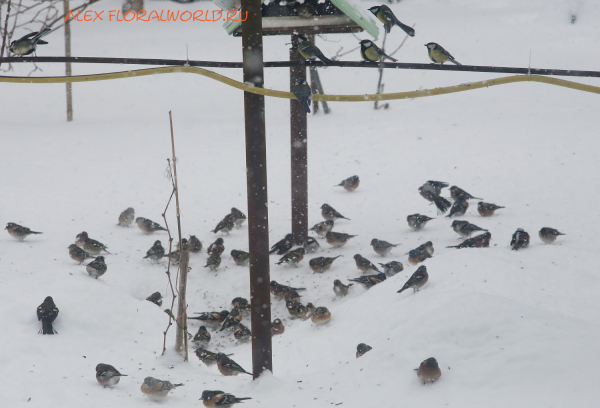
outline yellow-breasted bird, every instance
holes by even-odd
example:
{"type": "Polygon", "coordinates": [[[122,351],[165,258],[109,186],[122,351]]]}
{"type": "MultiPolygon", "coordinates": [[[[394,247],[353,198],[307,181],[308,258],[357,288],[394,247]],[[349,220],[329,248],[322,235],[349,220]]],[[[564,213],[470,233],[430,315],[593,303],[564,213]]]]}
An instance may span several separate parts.
{"type": "Polygon", "coordinates": [[[427,47],[429,57],[432,62],[436,63],[441,65],[446,62],[449,61],[457,65],[463,65],[454,59],[455,58],[441,46],[438,43],[431,42],[424,45],[427,47]]]}
{"type": "Polygon", "coordinates": [[[397,60],[391,57],[384,53],[384,51],[379,48],[376,44],[369,40],[364,40],[360,41],[360,53],[363,61],[370,62],[378,62],[385,58],[386,58],[392,61],[397,62],[397,60]]]}
{"type": "Polygon", "coordinates": [[[384,5],[379,6],[374,6],[368,9],[384,24],[385,31],[390,34],[391,28],[395,25],[397,25],[410,36],[413,37],[415,36],[415,30],[399,21],[388,6],[384,5]]]}
{"type": "Polygon", "coordinates": [[[299,35],[298,37],[300,41],[298,45],[298,50],[301,55],[306,59],[310,60],[314,60],[318,58],[326,65],[331,63],[332,61],[325,57],[319,48],[304,35],[299,35]]]}

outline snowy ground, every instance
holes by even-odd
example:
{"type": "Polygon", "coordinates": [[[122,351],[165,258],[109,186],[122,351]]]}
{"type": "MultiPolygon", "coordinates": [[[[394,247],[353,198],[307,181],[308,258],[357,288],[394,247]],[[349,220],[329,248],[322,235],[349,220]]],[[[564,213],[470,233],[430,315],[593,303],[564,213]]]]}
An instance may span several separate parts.
{"type": "MultiPolygon", "coordinates": [[[[4,155],[0,165],[0,219],[45,232],[21,242],[0,234],[0,286],[2,335],[0,341],[2,406],[57,407],[154,406],[138,389],[146,375],[183,383],[163,404],[176,407],[199,406],[202,389],[216,389],[254,398],[246,406],[285,407],[394,407],[536,407],[597,407],[600,327],[599,306],[600,276],[597,265],[598,192],[598,96],[542,84],[522,83],[438,97],[392,102],[389,110],[373,111],[371,103],[332,103],[333,114],[309,117],[309,222],[321,221],[319,206],[326,201],[352,220],[338,222],[335,230],[360,235],[338,250],[321,241],[324,256],[343,255],[326,274],[312,275],[307,256],[298,269],[274,265],[278,258],[272,257],[271,278],[307,289],[303,301],[330,308],[333,318],[326,327],[289,319],[283,301],[273,299],[272,317],[285,319],[286,333],[273,339],[274,373],[252,382],[250,376],[226,377],[200,363],[193,353],[188,364],[173,352],[174,331],[170,331],[167,356],[159,357],[168,316],[144,298],[157,290],[167,296],[166,262],[156,266],[141,259],[156,238],[166,242],[165,232],[146,237],[139,229],[116,227],[118,214],[131,205],[139,215],[159,221],[172,187],[163,175],[170,152],[168,110],[174,115],[184,235],[196,234],[206,247],[217,237],[209,232],[233,205],[246,212],[244,128],[241,92],[205,78],[178,74],[74,85],[74,123],[65,123],[64,85],[0,84],[0,133],[4,155]],[[404,218],[417,212],[435,217],[435,209],[418,195],[417,188],[428,179],[446,181],[506,208],[490,219],[478,216],[474,200],[463,218],[491,231],[493,240],[490,249],[458,250],[444,248],[458,242],[447,218],[435,219],[421,232],[410,231],[404,218]],[[406,271],[367,291],[355,285],[347,297],[335,300],[332,281],[360,276],[352,259],[357,252],[376,262],[400,260],[406,271]],[[67,248],[82,230],[109,246],[108,272],[96,281],[68,257],[67,248]],[[431,280],[420,292],[395,293],[415,270],[403,254],[430,239],[437,252],[426,264],[431,280]],[[58,336],[39,336],[35,308],[50,294],[61,311],[55,323],[58,336]],[[423,386],[413,371],[423,359],[436,356],[444,373],[438,383],[423,386]],[[93,368],[103,361],[129,375],[111,390],[97,385],[93,368]],[[512,233],[521,226],[533,236],[529,249],[514,252],[508,246],[512,233]],[[369,244],[373,237],[401,244],[385,260],[374,254],[369,244]],[[542,226],[566,232],[554,245],[544,245],[536,234],[542,226]],[[354,194],[333,185],[356,173],[363,181],[354,194]],[[353,354],[361,341],[374,349],[359,360],[353,354]]],[[[531,50],[531,67],[595,70],[600,60],[596,52],[600,6],[591,1],[405,1],[392,7],[403,23],[416,24],[416,34],[397,55],[401,62],[428,62],[424,43],[436,40],[465,65],[527,66],[531,50]],[[577,24],[570,25],[570,12],[577,12],[577,24]]],[[[226,36],[219,23],[73,23],[73,56],[185,58],[185,43],[192,59],[241,61],[241,39],[226,36]]],[[[247,250],[247,226],[224,237],[226,250],[218,274],[204,270],[205,252],[192,258],[188,297],[191,312],[227,309],[234,296],[249,296],[247,268],[237,267],[228,255],[231,249],[247,250]]],[[[289,139],[288,101],[266,100],[271,243],[290,231],[289,139]]],[[[496,77],[490,74],[397,71],[384,73],[387,93],[457,84],[496,77]]],[[[375,92],[377,70],[321,69],[325,92],[354,94],[375,92]]],[[[251,345],[236,345],[231,334],[214,333],[209,349],[226,351],[248,371],[251,367],[251,345]]],[[[327,56],[357,46],[352,35],[329,35],[318,43],[327,56]]],[[[289,38],[265,37],[265,60],[287,59],[289,38]]],[[[147,9],[213,9],[211,3],[148,2],[147,9]]],[[[266,87],[286,90],[287,69],[266,69],[266,87]]],[[[50,44],[39,48],[39,55],[62,55],[62,32],[46,37],[50,44]]],[[[131,67],[74,65],[74,74],[123,70],[131,67]]],[[[63,66],[42,63],[43,75],[63,75],[63,66]]],[[[395,28],[388,38],[389,49],[400,43],[404,34],[395,28]]],[[[119,9],[119,0],[98,2],[96,10],[119,9]]],[[[26,74],[31,67],[15,65],[15,75],[26,74]]],[[[218,70],[240,80],[240,70],[218,70]]],[[[599,85],[597,78],[576,81],[599,85]]],[[[358,51],[345,59],[358,60],[358,51]]]]}

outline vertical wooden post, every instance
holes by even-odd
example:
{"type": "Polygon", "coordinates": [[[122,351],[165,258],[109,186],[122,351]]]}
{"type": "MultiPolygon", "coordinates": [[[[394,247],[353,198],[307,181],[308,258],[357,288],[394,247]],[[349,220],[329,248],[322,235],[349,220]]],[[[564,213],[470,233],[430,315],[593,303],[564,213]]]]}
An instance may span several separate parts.
{"type": "MultiPolygon", "coordinates": [[[[67,121],[69,122],[73,120],[72,92],[72,83],[68,82],[66,84],[67,115],[67,121]]],[[[64,26],[65,46],[65,57],[71,57],[71,40],[70,23],[70,19],[67,19],[64,26]]],[[[64,14],[66,15],[70,9],[69,6],[69,0],[63,0],[63,6],[64,14]]],[[[66,76],[72,76],[72,70],[70,62],[66,62],[66,76]]]]}
{"type": "MultiPolygon", "coordinates": [[[[291,145],[291,196],[292,218],[292,233],[294,236],[294,243],[297,245],[302,245],[308,237],[308,199],[307,176],[307,115],[299,101],[292,99],[290,103],[291,145]]],[[[290,90],[295,85],[297,78],[302,78],[306,79],[306,65],[290,67],[290,90]]],[[[299,61],[303,60],[297,48],[299,42],[297,35],[292,35],[292,46],[290,50],[290,61],[299,61]]]]}
{"type": "MultiPolygon", "coordinates": [[[[248,226],[250,261],[251,321],[252,343],[253,376],[254,380],[265,370],[273,371],[272,360],[270,286],[268,216],[267,175],[264,96],[244,92],[244,101],[248,213],[248,226]]],[[[262,88],[264,85],[262,23],[261,0],[242,0],[242,34],[243,56],[243,81],[262,88]]]]}

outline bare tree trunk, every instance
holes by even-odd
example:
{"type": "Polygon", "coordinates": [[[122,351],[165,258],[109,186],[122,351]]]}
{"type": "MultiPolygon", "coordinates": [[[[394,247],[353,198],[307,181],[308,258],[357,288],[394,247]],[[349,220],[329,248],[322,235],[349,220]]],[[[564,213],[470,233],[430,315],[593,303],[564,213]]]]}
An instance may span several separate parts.
{"type": "Polygon", "coordinates": [[[144,1],[142,0],[124,0],[123,4],[122,11],[124,14],[130,11],[136,12],[136,13],[142,10],[144,10],[144,1]]]}
{"type": "MultiPolygon", "coordinates": [[[[70,122],[73,120],[72,91],[72,83],[68,82],[66,84],[67,114],[67,121],[70,122]]],[[[70,24],[70,20],[66,20],[64,28],[65,42],[65,57],[71,57],[71,39],[70,24]]],[[[66,76],[72,76],[72,72],[71,63],[67,61],[66,66],[66,76]]],[[[69,10],[69,0],[63,0],[63,5],[64,13],[67,14],[69,10]]]]}

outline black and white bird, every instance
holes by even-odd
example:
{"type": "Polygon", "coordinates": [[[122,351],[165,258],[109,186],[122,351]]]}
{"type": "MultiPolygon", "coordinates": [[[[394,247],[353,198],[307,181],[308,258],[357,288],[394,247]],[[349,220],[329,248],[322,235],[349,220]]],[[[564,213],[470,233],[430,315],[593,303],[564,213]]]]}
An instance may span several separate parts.
{"type": "Polygon", "coordinates": [[[158,261],[163,258],[165,254],[165,250],[160,240],[156,240],[158,241],[155,241],[152,247],[146,252],[146,257],[145,255],[144,259],[150,258],[151,260],[158,261]]]}
{"type": "Polygon", "coordinates": [[[37,48],[37,45],[45,45],[49,43],[40,39],[44,36],[50,33],[50,28],[45,28],[38,32],[33,32],[26,35],[17,40],[11,41],[10,48],[11,52],[22,57],[31,54],[35,52],[37,48]]]}
{"type": "Polygon", "coordinates": [[[121,373],[114,367],[112,365],[100,363],[95,367],[96,373],[96,378],[98,382],[105,387],[110,387],[119,383],[121,377],[126,375],[121,373]]]}
{"type": "Polygon", "coordinates": [[[57,317],[59,312],[59,310],[56,306],[51,296],[47,296],[41,305],[39,305],[37,309],[37,313],[38,321],[42,321],[42,328],[37,334],[51,335],[58,334],[54,329],[52,324],[57,317]]]}

